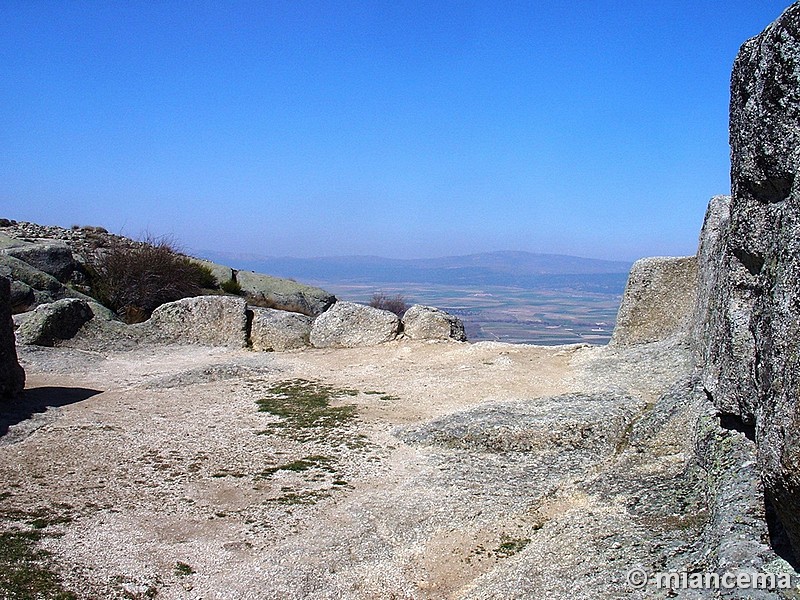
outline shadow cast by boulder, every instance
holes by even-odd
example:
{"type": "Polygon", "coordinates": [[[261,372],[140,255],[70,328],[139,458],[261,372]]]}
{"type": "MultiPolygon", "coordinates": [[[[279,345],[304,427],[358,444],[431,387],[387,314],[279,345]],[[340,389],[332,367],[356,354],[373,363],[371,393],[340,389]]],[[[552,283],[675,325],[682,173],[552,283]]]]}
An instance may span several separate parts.
{"type": "Polygon", "coordinates": [[[102,392],[94,389],[44,386],[26,389],[17,397],[0,410],[0,437],[7,434],[10,427],[29,419],[36,414],[43,413],[49,408],[65,406],[85,400],[102,392]]]}

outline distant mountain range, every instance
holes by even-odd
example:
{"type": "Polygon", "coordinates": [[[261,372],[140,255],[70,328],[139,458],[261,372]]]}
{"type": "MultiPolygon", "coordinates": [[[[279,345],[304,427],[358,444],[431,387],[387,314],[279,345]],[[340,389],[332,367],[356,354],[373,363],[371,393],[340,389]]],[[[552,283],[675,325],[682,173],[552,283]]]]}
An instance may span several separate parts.
{"type": "Polygon", "coordinates": [[[394,259],[371,256],[351,256],[308,258],[270,257],[208,251],[200,251],[201,257],[242,270],[250,270],[305,282],[334,282],[344,284],[369,283],[402,283],[460,285],[513,286],[531,289],[560,289],[577,287],[585,291],[611,291],[623,288],[632,263],[553,254],[541,254],[518,251],[506,251],[437,258],[415,259],[394,259]]]}

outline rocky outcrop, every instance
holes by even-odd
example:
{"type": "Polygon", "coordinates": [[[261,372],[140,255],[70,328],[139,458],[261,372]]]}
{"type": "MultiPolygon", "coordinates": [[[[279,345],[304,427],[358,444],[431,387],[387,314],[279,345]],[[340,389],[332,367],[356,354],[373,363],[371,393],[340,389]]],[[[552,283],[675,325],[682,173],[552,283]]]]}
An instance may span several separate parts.
{"type": "Polygon", "coordinates": [[[696,348],[702,360],[704,386],[718,409],[745,429],[753,430],[767,502],[788,534],[796,555],[800,552],[800,374],[800,177],[800,45],[800,3],[794,4],[761,34],[745,43],[736,58],[732,77],[730,133],[732,194],[729,217],[719,201],[706,218],[706,237],[701,246],[702,293],[698,328],[702,336],[696,348]]]}
{"type": "Polygon", "coordinates": [[[357,347],[375,345],[395,339],[400,331],[400,320],[394,313],[359,304],[348,302],[337,302],[327,311],[315,319],[311,331],[310,340],[312,345],[319,348],[338,347],[357,347]]]}
{"type": "Polygon", "coordinates": [[[626,346],[654,342],[678,335],[689,335],[694,319],[697,289],[697,257],[654,257],[639,260],[632,267],[618,314],[616,324],[610,344],[614,346],[626,346]]]}
{"type": "Polygon", "coordinates": [[[138,325],[130,326],[141,332],[151,341],[159,343],[174,343],[197,344],[238,348],[246,347],[248,340],[246,306],[244,299],[228,296],[200,296],[180,300],[162,305],[155,310],[149,320],[138,325]]]}
{"type": "Polygon", "coordinates": [[[39,305],[19,327],[16,333],[18,343],[28,345],[53,346],[61,341],[71,339],[80,329],[87,322],[93,317],[93,313],[88,303],[84,300],[72,298],[66,298],[51,303],[39,305]]]}
{"type": "Polygon", "coordinates": [[[451,339],[458,341],[467,341],[464,326],[460,319],[438,308],[420,305],[413,305],[404,314],[402,319],[403,331],[408,338],[420,340],[428,339],[437,340],[451,339]]]}
{"type": "Polygon", "coordinates": [[[17,258],[8,255],[0,254],[0,275],[25,284],[34,290],[46,293],[54,297],[66,293],[63,285],[56,278],[33,267],[27,263],[17,258]]]}
{"type": "Polygon", "coordinates": [[[15,344],[15,338],[10,303],[10,283],[8,279],[0,276],[0,399],[4,400],[16,395],[23,389],[25,381],[25,373],[18,361],[15,344]]]}
{"type": "Polygon", "coordinates": [[[72,252],[66,243],[58,241],[47,241],[35,243],[28,243],[3,250],[6,255],[19,259],[37,269],[54,277],[61,282],[67,282],[76,270],[79,269],[79,265],[74,258],[72,252]]]}
{"type": "Polygon", "coordinates": [[[60,282],[57,278],[50,274],[38,269],[24,261],[10,255],[0,254],[0,276],[6,277],[12,281],[12,309],[14,313],[22,312],[29,310],[40,304],[50,303],[56,300],[66,298],[78,298],[88,301],[92,299],[60,282]]]}
{"type": "Polygon", "coordinates": [[[321,289],[301,284],[290,280],[273,277],[249,271],[237,271],[235,279],[241,288],[242,293],[250,303],[260,306],[299,313],[314,317],[320,315],[336,302],[336,297],[321,289]]]}
{"type": "Polygon", "coordinates": [[[313,320],[308,316],[297,313],[265,308],[253,307],[250,335],[251,348],[256,351],[282,351],[301,348],[309,345],[311,328],[313,320]]]}

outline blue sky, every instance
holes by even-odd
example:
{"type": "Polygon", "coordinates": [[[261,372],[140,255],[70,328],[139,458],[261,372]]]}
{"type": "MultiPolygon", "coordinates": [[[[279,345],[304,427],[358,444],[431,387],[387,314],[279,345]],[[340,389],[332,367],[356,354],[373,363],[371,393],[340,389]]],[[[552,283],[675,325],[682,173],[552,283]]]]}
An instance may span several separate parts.
{"type": "Polygon", "coordinates": [[[766,0],[523,2],[316,2],[296,1],[222,2],[5,0],[0,15],[0,216],[63,226],[92,224],[131,236],[171,234],[187,248],[281,256],[370,254],[412,258],[500,250],[564,253],[611,259],[693,253],[709,196],[729,192],[728,93],[731,64],[740,45],[776,18],[789,3],[766,0]]]}

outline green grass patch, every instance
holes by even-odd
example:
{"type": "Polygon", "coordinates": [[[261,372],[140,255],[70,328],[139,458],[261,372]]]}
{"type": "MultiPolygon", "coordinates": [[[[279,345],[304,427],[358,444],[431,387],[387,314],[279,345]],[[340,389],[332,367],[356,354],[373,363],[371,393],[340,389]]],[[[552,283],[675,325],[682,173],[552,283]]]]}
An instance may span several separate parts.
{"type": "Polygon", "coordinates": [[[298,379],[276,383],[266,390],[267,396],[257,401],[260,411],[267,412],[281,418],[280,422],[272,423],[265,433],[279,432],[287,437],[301,442],[316,441],[325,441],[330,437],[333,430],[349,426],[357,417],[357,407],[353,405],[332,406],[330,402],[345,397],[358,395],[359,391],[350,389],[340,389],[315,381],[298,379]]]}
{"type": "MultiPolygon", "coordinates": [[[[330,495],[331,490],[347,489],[348,484],[340,471],[338,453],[345,451],[362,451],[370,446],[368,438],[352,429],[358,418],[357,405],[341,403],[347,398],[359,395],[359,390],[336,387],[312,380],[294,379],[273,384],[265,390],[265,396],[257,402],[259,410],[280,418],[275,422],[269,424],[262,434],[276,434],[291,440],[324,448],[324,454],[319,452],[267,468],[256,475],[257,479],[269,479],[280,471],[302,473],[307,483],[316,482],[314,489],[300,490],[293,488],[282,489],[280,496],[271,501],[284,505],[311,504],[330,495]],[[323,480],[329,487],[322,489],[317,487],[323,480]]],[[[377,395],[383,392],[372,392],[377,395]]]]}
{"type": "MultiPolygon", "coordinates": [[[[0,597],[4,600],[77,600],[78,596],[63,587],[60,576],[53,570],[50,553],[40,548],[38,542],[46,537],[53,537],[60,534],[54,532],[47,532],[47,528],[56,524],[69,522],[73,519],[66,515],[55,513],[51,514],[43,509],[32,511],[22,511],[14,509],[0,510],[0,597]]],[[[2,500],[8,499],[11,495],[4,493],[2,500]]]]}
{"type": "Polygon", "coordinates": [[[178,576],[183,577],[191,575],[196,572],[190,565],[186,563],[181,561],[177,561],[174,569],[174,573],[178,576]]]}
{"type": "Polygon", "coordinates": [[[505,535],[501,536],[501,544],[491,552],[499,558],[507,558],[516,554],[523,550],[530,542],[530,538],[511,538],[505,535]]]}
{"type": "Polygon", "coordinates": [[[279,471],[302,472],[314,469],[321,469],[330,472],[336,472],[332,467],[334,459],[330,457],[321,455],[312,455],[295,460],[284,464],[269,468],[259,473],[258,478],[267,479],[279,471]]]}
{"type": "Polygon", "coordinates": [[[330,493],[325,490],[311,490],[297,491],[294,490],[290,491],[285,491],[278,497],[273,500],[275,503],[283,505],[309,505],[314,504],[321,499],[329,497],[330,493]]]}

